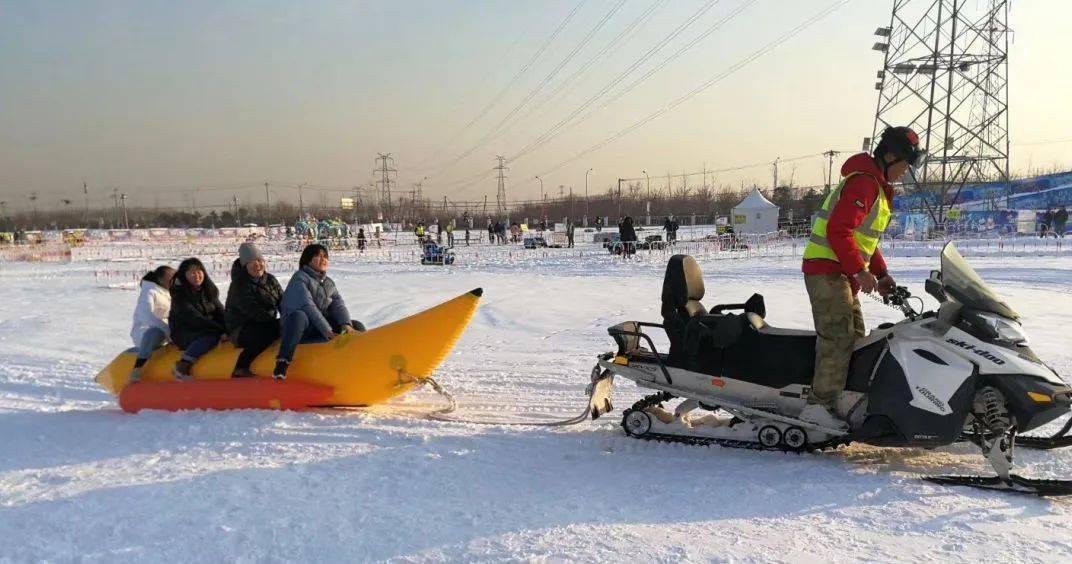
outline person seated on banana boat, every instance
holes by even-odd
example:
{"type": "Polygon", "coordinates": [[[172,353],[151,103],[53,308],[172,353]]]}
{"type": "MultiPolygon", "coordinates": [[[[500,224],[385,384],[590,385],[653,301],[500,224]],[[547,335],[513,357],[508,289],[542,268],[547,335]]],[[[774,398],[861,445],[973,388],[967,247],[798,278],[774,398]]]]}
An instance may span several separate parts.
{"type": "Polygon", "coordinates": [[[257,247],[251,242],[240,244],[238,257],[231,266],[231,284],[228,290],[225,307],[225,321],[230,339],[241,351],[232,374],[234,378],[250,377],[254,375],[250,369],[252,362],[280,336],[279,314],[283,293],[283,289],[275,277],[267,271],[266,261],[257,247]]]}
{"type": "Polygon", "coordinates": [[[299,262],[299,269],[291,278],[283,294],[281,306],[282,322],[281,343],[273,375],[277,380],[285,379],[298,344],[327,342],[339,335],[355,332],[364,332],[365,326],[352,318],[332,279],[327,276],[329,257],[327,248],[319,244],[310,244],[303,250],[299,262]]]}
{"type": "Polygon", "coordinates": [[[129,379],[130,384],[139,381],[143,367],[153,353],[169,336],[168,319],[172,300],[168,290],[175,275],[175,269],[165,264],[143,275],[140,284],[140,292],[133,316],[131,337],[137,350],[135,363],[129,379]]]}
{"type": "Polygon", "coordinates": [[[172,342],[184,351],[182,356],[173,369],[173,374],[180,382],[192,379],[191,370],[196,361],[222,341],[227,339],[224,315],[225,308],[219,300],[219,292],[200,260],[196,258],[188,258],[181,262],[171,286],[172,303],[169,318],[172,342]]]}

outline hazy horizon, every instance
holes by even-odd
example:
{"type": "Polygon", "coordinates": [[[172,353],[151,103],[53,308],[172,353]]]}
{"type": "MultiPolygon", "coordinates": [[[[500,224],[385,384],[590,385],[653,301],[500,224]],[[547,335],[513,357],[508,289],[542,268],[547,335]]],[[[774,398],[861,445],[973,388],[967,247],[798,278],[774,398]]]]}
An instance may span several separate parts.
{"type": "MultiPolygon", "coordinates": [[[[37,192],[42,210],[65,197],[81,204],[84,181],[95,206],[104,205],[114,188],[127,193],[129,205],[224,205],[236,195],[243,203],[262,204],[266,181],[274,199],[296,200],[296,183],[312,185],[307,201],[336,201],[343,190],[370,184],[376,153],[392,153],[398,173],[396,191],[408,193],[424,176],[423,193],[434,201],[495,198],[495,155],[512,158],[614,79],[706,3],[667,0],[516,3],[508,1],[278,4],[251,1],[216,3],[115,2],[68,5],[0,1],[0,196],[11,213],[30,207],[29,194],[37,192]],[[640,22],[609,53],[568,83],[564,82],[633,22],[640,22]],[[573,9],[577,11],[531,67],[525,67],[573,9]]],[[[722,0],[608,93],[611,97],[723,19],[726,23],[621,98],[583,109],[588,118],[509,163],[507,193],[510,200],[540,197],[539,174],[549,198],[563,186],[582,194],[588,168],[591,193],[605,192],[617,179],[651,177],[652,188],[665,184],[665,175],[733,168],[783,159],[778,175],[800,185],[822,184],[827,161],[817,153],[830,149],[855,151],[872,129],[877,93],[872,86],[883,55],[870,49],[874,28],[889,24],[890,1],[853,1],[691,99],[595,151],[571,159],[725,71],[835,1],[810,2],[722,0]]],[[[1072,114],[1064,104],[1072,79],[1050,62],[1071,45],[1065,30],[1072,4],[1055,0],[1012,3],[1009,92],[1013,171],[1072,167],[1072,114]]],[[[771,184],[770,165],[712,173],[707,181],[718,185],[771,184]]]]}

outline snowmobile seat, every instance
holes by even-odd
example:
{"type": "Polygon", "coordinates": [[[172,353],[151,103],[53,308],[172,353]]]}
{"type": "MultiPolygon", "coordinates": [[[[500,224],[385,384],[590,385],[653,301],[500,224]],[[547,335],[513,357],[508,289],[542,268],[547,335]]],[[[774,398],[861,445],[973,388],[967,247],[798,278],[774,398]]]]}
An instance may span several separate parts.
{"type": "Polygon", "coordinates": [[[715,346],[726,347],[733,343],[740,334],[740,326],[735,315],[726,315],[727,311],[739,310],[763,317],[766,313],[764,300],[761,295],[755,294],[743,304],[727,304],[715,306],[709,313],[700,301],[706,295],[702,273],[696,260],[688,255],[674,255],[668,262],[664,278],[661,313],[663,317],[663,326],[670,342],[669,365],[685,366],[696,349],[698,341],[704,337],[713,339],[715,346]]]}

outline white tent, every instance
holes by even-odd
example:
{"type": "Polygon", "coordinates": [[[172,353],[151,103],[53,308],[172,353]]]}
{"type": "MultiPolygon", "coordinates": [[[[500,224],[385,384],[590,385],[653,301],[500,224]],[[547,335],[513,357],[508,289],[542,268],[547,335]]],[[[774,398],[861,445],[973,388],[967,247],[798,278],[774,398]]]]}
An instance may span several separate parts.
{"type": "Polygon", "coordinates": [[[732,209],[732,224],[736,233],[771,233],[777,231],[779,212],[779,207],[768,200],[758,189],[754,188],[748,196],[732,209]]]}

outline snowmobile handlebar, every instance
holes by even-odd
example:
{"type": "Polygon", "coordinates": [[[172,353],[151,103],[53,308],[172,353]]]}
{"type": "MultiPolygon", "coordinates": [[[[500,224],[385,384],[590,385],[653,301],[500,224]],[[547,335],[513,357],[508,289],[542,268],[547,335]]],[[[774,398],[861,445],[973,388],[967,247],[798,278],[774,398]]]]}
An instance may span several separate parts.
{"type": "Polygon", "coordinates": [[[900,311],[910,320],[914,320],[920,316],[921,312],[916,311],[912,306],[909,300],[913,297],[907,287],[903,286],[896,286],[893,291],[883,297],[883,303],[900,311]]]}

